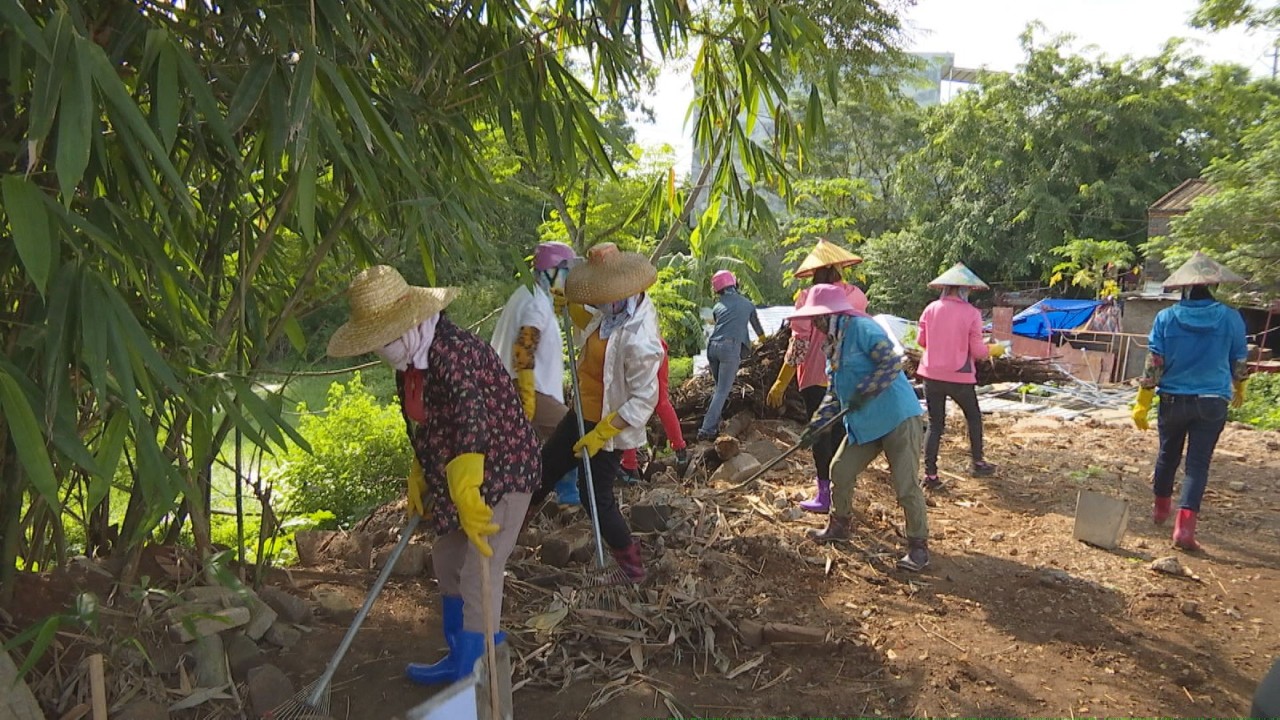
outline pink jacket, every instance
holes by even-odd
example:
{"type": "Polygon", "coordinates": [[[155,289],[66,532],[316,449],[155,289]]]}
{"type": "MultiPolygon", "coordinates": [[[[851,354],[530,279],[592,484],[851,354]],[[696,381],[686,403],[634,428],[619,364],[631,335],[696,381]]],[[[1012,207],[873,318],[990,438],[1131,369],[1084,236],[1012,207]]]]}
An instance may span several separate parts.
{"type": "Polygon", "coordinates": [[[975,363],[989,357],[989,349],[982,339],[982,321],[980,312],[968,302],[952,295],[930,303],[919,318],[918,343],[925,349],[917,371],[918,376],[932,380],[976,385],[976,370],[975,363]]]}
{"type": "MultiPolygon", "coordinates": [[[[826,359],[823,350],[826,334],[814,327],[812,321],[807,319],[791,319],[790,324],[792,333],[788,349],[784,359],[785,363],[797,366],[797,382],[800,389],[817,385],[827,387],[826,359]]],[[[869,302],[862,290],[855,285],[841,282],[849,301],[857,311],[865,313],[869,302]]],[[[804,288],[796,295],[795,308],[801,308],[810,288],[804,288]]]]}

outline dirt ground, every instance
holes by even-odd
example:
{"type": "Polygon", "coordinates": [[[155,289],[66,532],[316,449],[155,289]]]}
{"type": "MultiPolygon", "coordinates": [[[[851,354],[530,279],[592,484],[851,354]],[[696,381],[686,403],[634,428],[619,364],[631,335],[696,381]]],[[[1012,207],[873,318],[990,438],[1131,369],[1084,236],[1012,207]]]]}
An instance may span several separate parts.
{"type": "MultiPolygon", "coordinates": [[[[969,478],[961,421],[953,417],[941,454],[947,488],[930,496],[932,566],[918,575],[892,569],[903,543],[896,530],[901,519],[881,461],[861,479],[855,500],[857,538],[832,548],[817,548],[803,539],[805,530],[822,526],[820,517],[791,518],[780,506],[811,491],[806,457],[784,465],[750,491],[750,505],[701,545],[648,535],[645,546],[655,558],[655,583],[673,581],[677,561],[691,560],[729,621],[783,622],[828,630],[828,642],[748,646],[731,637],[733,671],[725,672],[699,652],[668,655],[627,676],[612,699],[584,713],[602,690],[601,677],[553,689],[531,682],[514,694],[517,718],[618,720],[677,717],[996,717],[1243,716],[1258,681],[1280,651],[1280,456],[1280,435],[1231,426],[1220,443],[1201,517],[1201,554],[1172,551],[1167,527],[1154,527],[1149,516],[1149,478],[1158,440],[1124,425],[1006,415],[987,417],[988,459],[1001,467],[995,478],[969,478]],[[1076,495],[1083,488],[1128,498],[1132,514],[1122,548],[1108,552],[1071,539],[1076,495]],[[1150,570],[1152,559],[1175,554],[1192,576],[1176,577],[1150,570]]],[[[332,716],[360,720],[400,716],[431,693],[401,679],[405,662],[435,660],[442,649],[434,581],[425,579],[390,583],[336,678],[332,716]]],[[[346,627],[321,621],[292,649],[273,660],[301,685],[319,675],[346,627]]],[[[514,626],[517,672],[543,676],[535,650],[544,640],[527,627],[514,626]]],[[[527,586],[513,581],[509,603],[532,607],[545,602],[527,586]]],[[[371,578],[354,574],[334,586],[358,602],[371,578]]],[[[35,603],[21,603],[14,624],[35,621],[35,603]]],[[[646,489],[627,488],[620,495],[631,502],[646,489]]],[[[685,488],[704,505],[713,497],[685,488]]]]}

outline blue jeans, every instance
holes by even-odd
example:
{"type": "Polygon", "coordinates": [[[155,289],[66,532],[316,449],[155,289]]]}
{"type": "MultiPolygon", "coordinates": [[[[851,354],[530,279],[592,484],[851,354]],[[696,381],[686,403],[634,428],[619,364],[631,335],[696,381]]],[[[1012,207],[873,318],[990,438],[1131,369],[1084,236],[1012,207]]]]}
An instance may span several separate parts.
{"type": "Polygon", "coordinates": [[[742,344],[737,341],[718,341],[708,344],[707,355],[711,374],[715,380],[715,389],[699,432],[699,437],[712,436],[718,433],[724,406],[730,394],[734,380],[742,361],[742,344]]]}
{"type": "Polygon", "coordinates": [[[1177,472],[1185,448],[1186,452],[1184,478],[1179,507],[1199,513],[1202,496],[1207,484],[1210,461],[1217,442],[1227,420],[1228,400],[1215,396],[1175,395],[1160,392],[1158,414],[1159,450],[1153,477],[1153,490],[1156,497],[1171,497],[1177,472]]]}

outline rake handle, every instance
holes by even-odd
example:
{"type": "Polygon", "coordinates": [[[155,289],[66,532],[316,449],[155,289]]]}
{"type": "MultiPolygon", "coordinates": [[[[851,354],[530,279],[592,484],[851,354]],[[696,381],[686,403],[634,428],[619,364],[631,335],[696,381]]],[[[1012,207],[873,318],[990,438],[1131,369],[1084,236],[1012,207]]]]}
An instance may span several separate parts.
{"type": "Polygon", "coordinates": [[[491,585],[491,562],[489,557],[480,552],[481,563],[482,609],[484,616],[485,642],[485,652],[492,720],[503,720],[501,713],[501,702],[499,693],[495,635],[496,631],[493,608],[491,585]]]}
{"type": "MultiPolygon", "coordinates": [[[[742,482],[716,492],[724,493],[742,489],[753,483],[770,470],[801,448],[802,443],[796,443],[780,455],[766,463],[748,478],[742,482]]],[[[820,427],[817,433],[825,432],[834,426],[854,408],[845,408],[820,427]]]]}
{"type": "MultiPolygon", "coordinates": [[[[573,325],[568,303],[566,299],[562,317],[567,341],[567,353],[570,365],[570,373],[573,392],[575,413],[578,429],[579,440],[586,434],[579,388],[577,356],[573,336],[573,325]]],[[[581,452],[581,462],[588,491],[588,500],[596,551],[597,569],[604,569],[605,565],[602,535],[598,516],[594,482],[590,462],[590,455],[584,447],[581,452]]]]}
{"type": "Polygon", "coordinates": [[[321,696],[325,694],[339,665],[350,647],[355,637],[388,579],[399,558],[407,546],[422,517],[411,512],[400,539],[387,558],[386,562],[365,600],[352,622],[334,654],[306,700],[311,707],[318,707],[321,696]]]}

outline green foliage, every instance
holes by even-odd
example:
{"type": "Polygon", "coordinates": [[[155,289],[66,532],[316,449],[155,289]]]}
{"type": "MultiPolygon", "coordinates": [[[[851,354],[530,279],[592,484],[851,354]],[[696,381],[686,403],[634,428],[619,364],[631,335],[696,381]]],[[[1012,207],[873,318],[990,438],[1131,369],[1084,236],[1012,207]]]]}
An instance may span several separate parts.
{"type": "Polygon", "coordinates": [[[868,298],[870,307],[874,313],[887,313],[909,318],[917,318],[928,303],[936,299],[936,292],[927,288],[927,283],[940,273],[944,265],[937,243],[931,242],[922,237],[915,228],[896,232],[883,234],[867,241],[863,248],[864,264],[869,282],[868,298]]]}
{"type": "Polygon", "coordinates": [[[1131,246],[1123,241],[1083,238],[1070,240],[1066,243],[1050,250],[1052,254],[1066,259],[1052,267],[1049,279],[1050,286],[1065,283],[1090,290],[1096,298],[1114,297],[1119,294],[1119,287],[1116,280],[1118,272],[1127,271],[1132,265],[1135,255],[1131,246]]]}
{"type": "Polygon", "coordinates": [[[669,360],[669,386],[673,388],[678,386],[692,376],[693,370],[693,357],[671,357],[669,360]]]}
{"type": "Polygon", "coordinates": [[[1219,30],[1240,24],[1250,28],[1259,28],[1270,29],[1280,24],[1280,4],[1261,4],[1248,0],[1201,0],[1191,20],[1191,24],[1196,27],[1219,30]]]}
{"type": "Polygon", "coordinates": [[[289,499],[291,513],[304,514],[328,511],[344,526],[363,517],[370,509],[395,497],[402,489],[410,467],[411,453],[407,445],[404,422],[398,406],[379,404],[365,388],[359,372],[347,384],[334,383],[330,388],[324,413],[304,415],[298,429],[311,445],[311,453],[295,446],[289,448],[273,479],[283,488],[289,499]]]}
{"type": "MultiPolygon", "coordinates": [[[[308,514],[292,517],[282,522],[278,532],[265,540],[262,544],[263,551],[261,558],[258,553],[261,520],[260,516],[246,516],[244,523],[246,562],[262,562],[269,559],[274,565],[292,565],[298,561],[294,539],[296,532],[312,530],[329,530],[338,529],[337,517],[329,510],[320,510],[308,514]]],[[[223,515],[213,515],[211,519],[211,540],[213,544],[229,548],[236,548],[238,540],[237,518],[223,515]]]]}
{"type": "Polygon", "coordinates": [[[1158,254],[1170,269],[1175,268],[1196,250],[1201,250],[1240,273],[1251,282],[1247,289],[1256,289],[1273,296],[1280,281],[1280,269],[1273,259],[1280,250],[1280,207],[1274,202],[1280,189],[1280,110],[1272,110],[1265,120],[1244,132],[1240,153],[1214,159],[1204,175],[1217,192],[1197,199],[1188,213],[1173,219],[1170,236],[1154,238],[1144,246],[1148,253],[1158,254]]]}
{"type": "Polygon", "coordinates": [[[660,267],[658,273],[658,279],[648,292],[658,311],[659,329],[668,344],[669,354],[673,356],[682,356],[696,354],[702,349],[703,341],[702,323],[699,317],[697,304],[686,297],[692,293],[693,282],[672,267],[660,267]]]}
{"type": "Polygon", "coordinates": [[[1243,422],[1260,429],[1271,430],[1280,430],[1280,374],[1268,373],[1259,373],[1251,376],[1246,384],[1246,398],[1242,407],[1230,409],[1229,420],[1243,422]]]}
{"type": "Polygon", "coordinates": [[[945,263],[962,260],[987,280],[1039,278],[1056,262],[1051,251],[1071,238],[1113,238],[1134,246],[1146,235],[1146,206],[1183,180],[1197,175],[1212,158],[1233,154],[1241,131],[1255,122],[1275,94],[1270,83],[1251,83],[1244,67],[1209,66],[1171,41],[1157,57],[1105,61],[1068,53],[1061,38],[1037,43],[1032,26],[1024,36],[1026,60],[1015,74],[983,76],[982,87],[928,110],[921,128],[928,142],[907,157],[897,183],[921,235],[933,246],[928,253],[945,263]]]}

